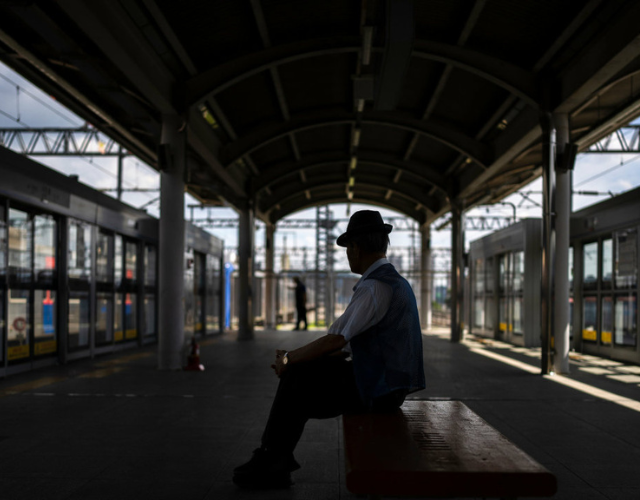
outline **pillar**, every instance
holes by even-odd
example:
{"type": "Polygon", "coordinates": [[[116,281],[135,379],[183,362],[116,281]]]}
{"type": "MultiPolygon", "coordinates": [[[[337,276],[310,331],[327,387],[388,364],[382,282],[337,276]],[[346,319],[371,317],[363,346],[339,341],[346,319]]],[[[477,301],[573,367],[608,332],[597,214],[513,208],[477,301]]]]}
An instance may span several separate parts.
{"type": "Polygon", "coordinates": [[[464,265],[463,261],[464,243],[464,236],[462,211],[459,206],[453,205],[452,210],[451,253],[451,342],[460,342],[462,339],[462,334],[463,324],[462,320],[463,302],[463,281],[464,265]]]}
{"type": "Polygon", "coordinates": [[[420,228],[421,240],[420,273],[421,293],[420,307],[421,329],[429,329],[432,324],[432,313],[431,306],[432,298],[431,293],[432,289],[431,268],[431,250],[430,227],[428,224],[420,228]]]}
{"type": "Polygon", "coordinates": [[[275,228],[275,224],[267,224],[265,234],[265,247],[266,251],[265,274],[265,305],[266,309],[265,314],[266,328],[271,329],[276,329],[275,286],[274,259],[275,251],[274,238],[275,228]]]}
{"type": "MultiPolygon", "coordinates": [[[[553,368],[556,373],[569,373],[570,322],[569,313],[569,266],[570,226],[572,183],[571,174],[573,165],[566,165],[562,162],[556,162],[556,235],[555,266],[558,271],[554,275],[555,279],[554,300],[554,343],[553,347],[554,355],[554,363],[553,368]]],[[[567,114],[554,114],[553,118],[556,132],[556,144],[557,158],[568,153],[568,145],[570,141],[569,120],[567,114]]]]}
{"type": "Polygon", "coordinates": [[[555,148],[556,144],[555,130],[552,115],[544,112],[540,114],[543,146],[542,166],[543,170],[543,216],[542,255],[541,304],[541,371],[542,375],[551,373],[554,362],[551,345],[553,336],[554,321],[553,300],[556,248],[556,220],[555,216],[556,206],[555,148]]]}
{"type": "Polygon", "coordinates": [[[160,163],[161,175],[160,184],[161,209],[159,227],[159,268],[158,367],[162,370],[177,370],[182,368],[182,355],[184,343],[184,262],[185,240],[184,203],[184,176],[186,159],[185,152],[185,133],[179,131],[182,125],[182,119],[177,115],[163,115],[160,163]]]}
{"type": "Polygon", "coordinates": [[[254,215],[252,207],[249,206],[242,209],[239,214],[238,255],[239,264],[238,277],[238,295],[237,293],[239,322],[238,333],[238,340],[252,340],[253,336],[254,316],[252,287],[253,283],[253,261],[254,239],[254,215]]]}

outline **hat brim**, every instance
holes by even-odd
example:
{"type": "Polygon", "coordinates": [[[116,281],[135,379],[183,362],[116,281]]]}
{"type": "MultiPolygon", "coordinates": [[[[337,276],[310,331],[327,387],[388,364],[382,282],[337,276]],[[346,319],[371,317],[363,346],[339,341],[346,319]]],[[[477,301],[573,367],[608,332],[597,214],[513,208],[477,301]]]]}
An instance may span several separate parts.
{"type": "Polygon", "coordinates": [[[378,232],[388,234],[393,230],[393,226],[385,223],[385,224],[366,225],[350,231],[348,231],[339,236],[336,241],[336,244],[341,247],[347,247],[348,242],[351,237],[362,234],[378,232]]]}

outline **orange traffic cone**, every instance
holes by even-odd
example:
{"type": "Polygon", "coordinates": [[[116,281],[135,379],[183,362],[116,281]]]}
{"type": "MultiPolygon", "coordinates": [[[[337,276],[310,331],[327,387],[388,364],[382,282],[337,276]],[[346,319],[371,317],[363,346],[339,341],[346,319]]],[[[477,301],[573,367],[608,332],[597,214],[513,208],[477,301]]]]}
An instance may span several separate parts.
{"type": "Polygon", "coordinates": [[[188,358],[188,363],[184,370],[188,371],[204,371],[205,367],[200,363],[200,352],[199,347],[194,336],[191,343],[191,352],[188,358]]]}

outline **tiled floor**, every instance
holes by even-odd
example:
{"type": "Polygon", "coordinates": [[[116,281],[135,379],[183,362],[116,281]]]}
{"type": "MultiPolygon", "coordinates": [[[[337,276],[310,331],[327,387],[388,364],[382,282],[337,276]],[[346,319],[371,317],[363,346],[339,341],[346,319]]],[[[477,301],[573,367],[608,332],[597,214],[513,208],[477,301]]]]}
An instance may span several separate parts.
{"type": "MultiPolygon", "coordinates": [[[[323,332],[258,331],[254,341],[238,342],[233,333],[203,341],[201,351],[205,372],[159,372],[156,367],[154,347],[26,374],[0,381],[0,499],[278,499],[331,500],[357,498],[345,490],[340,419],[310,422],[296,453],[303,468],[294,474],[295,486],[289,490],[265,492],[238,490],[231,481],[232,468],[247,460],[258,443],[278,381],[269,367],[275,348],[293,348],[318,336],[323,332]]],[[[474,411],[559,477],[558,499],[640,499],[640,412],[621,402],[640,402],[640,387],[633,377],[638,377],[638,366],[611,363],[591,356],[572,356],[570,382],[580,384],[578,389],[536,374],[540,350],[517,348],[508,344],[470,339],[461,344],[451,344],[445,331],[435,331],[423,337],[427,389],[413,395],[418,398],[463,400],[474,411]],[[601,391],[584,392],[589,386],[601,391]]]]}

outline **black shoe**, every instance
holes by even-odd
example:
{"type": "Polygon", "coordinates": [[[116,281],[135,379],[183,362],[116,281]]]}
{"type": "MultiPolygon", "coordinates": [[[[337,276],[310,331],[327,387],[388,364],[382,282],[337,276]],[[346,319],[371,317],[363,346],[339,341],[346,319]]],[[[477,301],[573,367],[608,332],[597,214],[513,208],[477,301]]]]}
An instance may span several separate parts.
{"type": "Polygon", "coordinates": [[[236,485],[247,488],[259,489],[280,488],[288,488],[293,484],[291,480],[291,472],[300,468],[300,466],[295,460],[291,454],[289,457],[275,455],[264,448],[258,448],[253,452],[253,456],[250,461],[234,469],[233,481],[236,485]]]}

